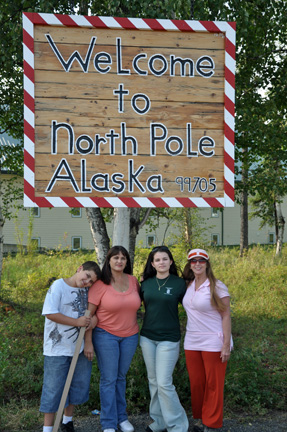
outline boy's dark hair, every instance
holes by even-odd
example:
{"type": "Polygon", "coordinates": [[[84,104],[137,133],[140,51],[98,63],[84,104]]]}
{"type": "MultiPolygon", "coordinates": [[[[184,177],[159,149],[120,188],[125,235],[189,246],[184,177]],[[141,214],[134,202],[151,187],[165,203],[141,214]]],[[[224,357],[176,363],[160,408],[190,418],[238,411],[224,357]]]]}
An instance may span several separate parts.
{"type": "Polygon", "coordinates": [[[82,264],[83,271],[84,270],[88,270],[92,271],[96,274],[98,281],[101,277],[101,271],[99,266],[96,262],[92,261],[88,261],[82,264]]]}

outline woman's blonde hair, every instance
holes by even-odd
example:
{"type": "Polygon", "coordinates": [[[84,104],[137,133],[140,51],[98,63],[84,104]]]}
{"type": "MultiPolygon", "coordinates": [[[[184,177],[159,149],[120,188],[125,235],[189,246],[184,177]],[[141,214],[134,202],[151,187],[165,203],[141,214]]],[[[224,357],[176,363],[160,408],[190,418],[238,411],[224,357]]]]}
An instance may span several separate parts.
{"type": "MultiPolygon", "coordinates": [[[[209,260],[207,260],[206,263],[206,273],[210,283],[211,304],[219,311],[224,311],[226,308],[226,306],[218,295],[216,290],[216,286],[217,280],[214,275],[212,269],[211,264],[209,260]]],[[[195,277],[194,273],[191,268],[190,264],[190,260],[189,259],[187,263],[185,266],[183,273],[183,278],[185,279],[187,286],[195,279],[195,277]]]]}

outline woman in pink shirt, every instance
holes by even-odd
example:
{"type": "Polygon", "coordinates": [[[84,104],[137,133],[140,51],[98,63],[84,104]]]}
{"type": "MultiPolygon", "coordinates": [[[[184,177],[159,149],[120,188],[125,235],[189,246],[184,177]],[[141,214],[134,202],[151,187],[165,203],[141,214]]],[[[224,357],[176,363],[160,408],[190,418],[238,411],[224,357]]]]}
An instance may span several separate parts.
{"type": "Polygon", "coordinates": [[[139,284],[136,278],[131,275],[131,264],[129,254],[123,246],[114,246],[109,251],[103,266],[101,279],[90,288],[88,296],[89,305],[88,307],[93,315],[96,311],[97,323],[92,335],[90,329],[86,333],[84,353],[91,361],[95,350],[100,372],[101,425],[104,432],[114,432],[118,429],[123,432],[133,432],[134,428],[127,418],[125,393],[126,389],[126,376],[138,343],[138,334],[137,311],[142,303],[139,294],[139,284]]]}
{"type": "Polygon", "coordinates": [[[201,431],[208,432],[222,427],[223,417],[223,398],[225,374],[227,364],[232,347],[230,305],[230,298],[227,287],[220,281],[216,279],[212,271],[208,253],[201,249],[193,249],[188,254],[188,261],[182,274],[187,283],[188,287],[182,303],[186,311],[188,318],[184,343],[185,354],[190,383],[192,410],[195,422],[194,431],[201,431]]]}

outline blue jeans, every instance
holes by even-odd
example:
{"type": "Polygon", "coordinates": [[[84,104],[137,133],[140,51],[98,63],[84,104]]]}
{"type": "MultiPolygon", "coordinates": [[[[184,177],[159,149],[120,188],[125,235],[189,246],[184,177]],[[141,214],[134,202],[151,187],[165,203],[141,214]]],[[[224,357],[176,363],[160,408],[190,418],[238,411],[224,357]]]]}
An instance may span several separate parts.
{"type": "Polygon", "coordinates": [[[102,429],[107,429],[111,428],[116,429],[118,424],[128,419],[126,411],[126,401],[125,397],[126,389],[126,375],[138,344],[138,334],[128,337],[119,337],[109,333],[100,328],[96,327],[93,331],[93,344],[97,359],[100,372],[100,389],[101,411],[100,418],[102,429]]]}
{"type": "MultiPolygon", "coordinates": [[[[64,388],[72,359],[70,356],[44,356],[44,379],[40,407],[40,411],[44,413],[54,413],[58,410],[64,388]]],[[[85,357],[84,352],[81,352],[78,358],[65,405],[65,407],[71,404],[78,405],[86,402],[89,398],[89,390],[92,367],[92,362],[85,357]]]]}
{"type": "Polygon", "coordinates": [[[154,421],[149,427],[155,432],[163,431],[165,428],[169,432],[187,432],[189,425],[186,414],[179,400],[177,393],[173,384],[172,375],[179,356],[179,350],[180,342],[160,341],[154,341],[143,336],[140,336],[140,345],[142,349],[143,355],[147,370],[150,394],[151,399],[150,404],[150,416],[154,421]]]}

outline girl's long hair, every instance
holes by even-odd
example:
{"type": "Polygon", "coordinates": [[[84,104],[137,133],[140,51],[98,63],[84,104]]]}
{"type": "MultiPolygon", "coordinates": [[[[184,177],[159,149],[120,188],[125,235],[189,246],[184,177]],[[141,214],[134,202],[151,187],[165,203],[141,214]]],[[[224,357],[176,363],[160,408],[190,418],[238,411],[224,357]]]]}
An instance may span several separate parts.
{"type": "MultiPolygon", "coordinates": [[[[211,304],[219,311],[223,311],[227,308],[226,307],[217,293],[216,288],[217,279],[215,277],[212,270],[211,264],[209,260],[207,260],[206,269],[207,278],[209,279],[210,284],[211,304]]],[[[183,277],[185,280],[188,286],[195,278],[194,272],[191,268],[190,264],[190,260],[189,259],[187,263],[185,266],[183,273],[183,277]]]]}
{"type": "Polygon", "coordinates": [[[131,274],[132,270],[130,258],[128,251],[122,246],[113,246],[108,252],[102,269],[102,273],[101,280],[107,285],[109,285],[113,279],[113,277],[110,266],[110,260],[112,257],[121,253],[125,256],[127,260],[126,267],[125,267],[123,272],[127,274],[131,274]]]}
{"type": "Polygon", "coordinates": [[[142,279],[143,281],[149,278],[154,277],[157,273],[155,269],[152,265],[152,263],[154,259],[154,255],[158,252],[166,252],[172,262],[171,267],[170,265],[169,273],[178,276],[178,271],[171,252],[170,251],[168,247],[164,246],[159,246],[153,248],[149,255],[143,272],[142,279]]]}

